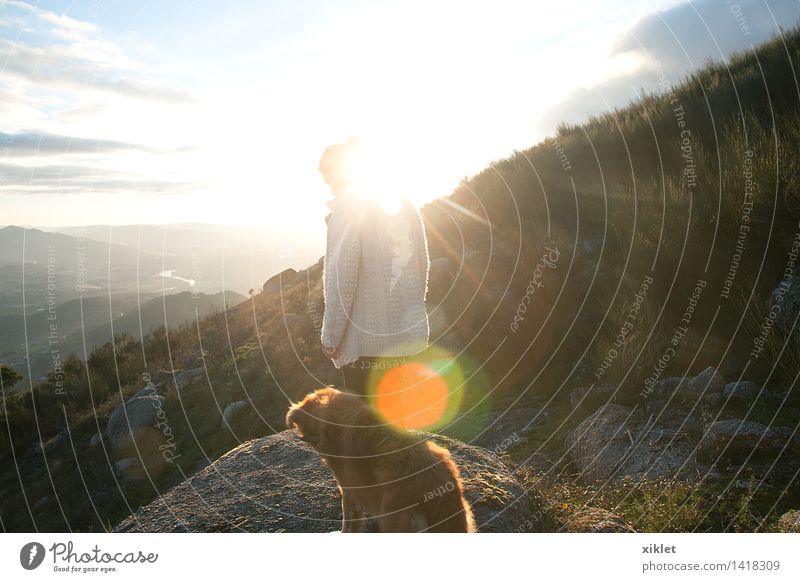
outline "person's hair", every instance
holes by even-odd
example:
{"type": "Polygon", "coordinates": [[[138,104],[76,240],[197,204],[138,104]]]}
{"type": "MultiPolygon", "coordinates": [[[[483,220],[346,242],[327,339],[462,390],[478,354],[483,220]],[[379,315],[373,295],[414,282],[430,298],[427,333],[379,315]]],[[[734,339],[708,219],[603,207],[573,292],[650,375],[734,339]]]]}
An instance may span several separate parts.
{"type": "Polygon", "coordinates": [[[333,169],[340,166],[344,161],[346,150],[345,144],[335,144],[326,148],[320,160],[319,169],[323,174],[329,173],[333,169]]]}
{"type": "Polygon", "coordinates": [[[347,169],[346,167],[351,163],[351,156],[356,147],[360,147],[361,139],[356,136],[352,136],[344,143],[339,143],[329,146],[324,152],[320,160],[319,167],[319,171],[325,175],[329,175],[331,171],[347,169]]]}

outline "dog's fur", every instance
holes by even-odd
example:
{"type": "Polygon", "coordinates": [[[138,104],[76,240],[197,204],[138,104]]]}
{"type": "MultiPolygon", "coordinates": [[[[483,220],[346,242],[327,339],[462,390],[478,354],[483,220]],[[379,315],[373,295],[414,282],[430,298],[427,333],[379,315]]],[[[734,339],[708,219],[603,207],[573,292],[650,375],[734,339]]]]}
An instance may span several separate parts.
{"type": "Polygon", "coordinates": [[[312,445],[331,468],[342,494],[343,532],[364,531],[364,511],[376,518],[381,532],[474,532],[476,528],[470,505],[463,496],[463,488],[459,473],[447,450],[408,432],[381,423],[372,408],[358,396],[328,387],[315,391],[290,408],[286,417],[287,428],[296,430],[302,439],[312,445]]]}

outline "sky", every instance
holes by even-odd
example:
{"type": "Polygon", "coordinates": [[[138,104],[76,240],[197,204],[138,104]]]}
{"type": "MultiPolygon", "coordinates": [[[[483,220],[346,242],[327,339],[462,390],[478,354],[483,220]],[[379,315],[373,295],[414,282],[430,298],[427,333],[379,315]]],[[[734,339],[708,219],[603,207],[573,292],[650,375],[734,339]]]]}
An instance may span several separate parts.
{"type": "Polygon", "coordinates": [[[327,210],[328,191],[317,170],[321,152],[355,134],[365,138],[381,161],[380,188],[404,192],[420,204],[450,193],[460,180],[552,134],[560,121],[574,123],[658,88],[657,69],[674,83],[709,59],[723,60],[796,24],[800,11],[798,0],[608,0],[544,2],[498,0],[493,2],[437,1],[187,1],[97,0],[34,2],[0,0],[0,224],[49,226],[197,222],[317,229],[327,210]]]}

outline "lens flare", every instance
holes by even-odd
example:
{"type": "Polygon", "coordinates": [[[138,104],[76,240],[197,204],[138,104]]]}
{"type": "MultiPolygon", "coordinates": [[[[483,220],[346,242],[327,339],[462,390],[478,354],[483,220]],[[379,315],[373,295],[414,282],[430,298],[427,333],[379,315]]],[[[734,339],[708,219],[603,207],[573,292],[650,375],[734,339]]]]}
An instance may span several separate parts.
{"type": "Polygon", "coordinates": [[[413,362],[387,370],[382,376],[377,386],[376,406],[388,423],[399,427],[409,429],[425,428],[436,424],[443,416],[447,408],[448,396],[447,385],[438,374],[423,364],[413,362]]]}
{"type": "Polygon", "coordinates": [[[377,411],[388,424],[403,429],[419,429],[432,430],[447,424],[457,412],[461,404],[464,387],[464,379],[456,360],[452,355],[441,350],[434,349],[403,364],[383,370],[373,370],[370,382],[374,405],[377,411]]]}

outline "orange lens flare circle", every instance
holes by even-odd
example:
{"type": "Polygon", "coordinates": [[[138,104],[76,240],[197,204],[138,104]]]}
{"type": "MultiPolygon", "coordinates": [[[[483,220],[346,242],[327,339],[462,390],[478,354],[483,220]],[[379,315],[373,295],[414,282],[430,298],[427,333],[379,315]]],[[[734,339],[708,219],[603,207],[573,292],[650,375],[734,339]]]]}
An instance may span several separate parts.
{"type": "Polygon", "coordinates": [[[424,364],[417,362],[412,362],[386,370],[382,375],[377,385],[375,405],[386,421],[395,426],[406,429],[419,429],[436,425],[443,417],[448,408],[449,392],[447,383],[436,371],[424,364]]]}

